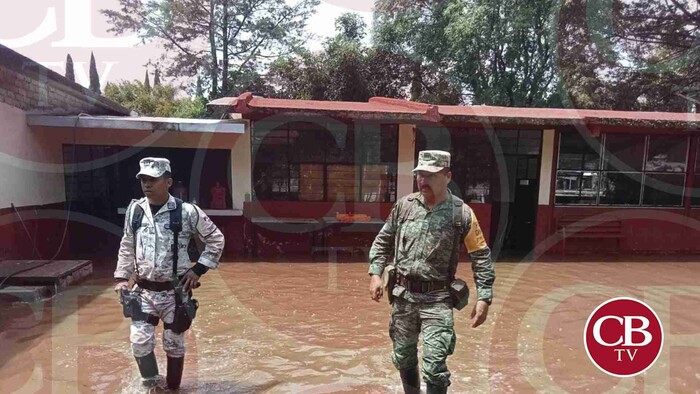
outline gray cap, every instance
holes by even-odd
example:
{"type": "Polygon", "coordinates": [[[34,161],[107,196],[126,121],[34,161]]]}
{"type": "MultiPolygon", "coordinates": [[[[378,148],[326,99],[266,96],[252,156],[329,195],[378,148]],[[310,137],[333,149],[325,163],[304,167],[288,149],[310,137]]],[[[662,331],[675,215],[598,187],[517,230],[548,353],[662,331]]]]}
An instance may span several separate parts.
{"type": "Polygon", "coordinates": [[[170,160],[163,158],[158,158],[148,157],[140,160],[140,171],[136,176],[137,180],[141,175],[144,175],[155,178],[161,177],[166,171],[171,173],[170,160]]]}
{"type": "Polygon", "coordinates": [[[427,150],[419,152],[419,158],[417,167],[412,172],[421,171],[425,171],[435,173],[450,167],[451,154],[449,152],[438,150],[427,150]]]}

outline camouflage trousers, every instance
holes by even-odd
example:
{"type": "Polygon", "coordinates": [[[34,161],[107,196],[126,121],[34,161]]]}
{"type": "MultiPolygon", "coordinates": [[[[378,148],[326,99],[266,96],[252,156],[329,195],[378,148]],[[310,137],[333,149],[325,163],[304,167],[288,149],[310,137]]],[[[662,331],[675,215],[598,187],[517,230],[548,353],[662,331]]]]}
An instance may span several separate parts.
{"type": "Polygon", "coordinates": [[[418,344],[419,334],[422,334],[422,372],[423,380],[431,384],[444,387],[450,385],[450,373],[447,367],[446,358],[454,352],[456,341],[454,329],[453,312],[450,300],[431,303],[410,302],[398,296],[393,302],[389,331],[393,344],[392,362],[398,370],[414,367],[418,365],[418,344]]]}
{"type": "MultiPolygon", "coordinates": [[[[151,314],[160,318],[163,323],[172,323],[174,318],[174,314],[176,303],[174,292],[173,290],[159,292],[140,289],[142,311],[151,314]]],[[[133,354],[137,357],[142,357],[147,355],[153,351],[155,347],[155,331],[156,327],[146,322],[132,320],[130,332],[130,338],[133,354]]],[[[184,333],[177,334],[166,328],[163,332],[163,348],[166,354],[171,357],[184,357],[185,353],[184,333]]]]}

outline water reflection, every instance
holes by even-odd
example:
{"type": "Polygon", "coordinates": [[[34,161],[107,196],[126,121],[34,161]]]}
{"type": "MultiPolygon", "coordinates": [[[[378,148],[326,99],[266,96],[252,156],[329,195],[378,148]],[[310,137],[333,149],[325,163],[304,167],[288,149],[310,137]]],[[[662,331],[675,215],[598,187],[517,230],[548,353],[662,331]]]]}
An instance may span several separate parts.
{"type": "MultiPolygon", "coordinates": [[[[187,358],[181,393],[400,393],[399,378],[390,360],[391,345],[388,335],[389,304],[384,299],[379,305],[368,300],[366,264],[290,263],[223,264],[220,270],[208,273],[197,296],[202,305],[193,329],[186,334],[187,358]]],[[[487,322],[477,330],[469,328],[469,308],[456,314],[457,348],[447,362],[453,374],[452,393],[483,392],[585,391],[600,392],[616,388],[638,389],[639,380],[619,380],[602,374],[589,362],[582,344],[582,331],[589,313],[603,300],[615,296],[635,296],[651,304],[662,319],[667,335],[690,334],[675,339],[674,346],[683,346],[683,339],[696,339],[700,316],[682,311],[696,310],[700,303],[700,272],[695,263],[631,263],[622,261],[614,263],[497,263],[496,297],[487,322]]],[[[128,344],[128,321],[123,319],[107,278],[87,283],[33,309],[25,304],[4,303],[0,330],[0,392],[70,392],[143,393],[128,344]]],[[[645,391],[658,385],[681,391],[698,385],[693,371],[683,367],[686,359],[699,359],[696,345],[688,344],[683,353],[666,352],[644,379],[645,391]]],[[[162,374],[165,370],[165,358],[160,340],[160,326],[156,350],[162,374]]],[[[458,276],[470,278],[469,264],[462,264],[458,276]]]]}

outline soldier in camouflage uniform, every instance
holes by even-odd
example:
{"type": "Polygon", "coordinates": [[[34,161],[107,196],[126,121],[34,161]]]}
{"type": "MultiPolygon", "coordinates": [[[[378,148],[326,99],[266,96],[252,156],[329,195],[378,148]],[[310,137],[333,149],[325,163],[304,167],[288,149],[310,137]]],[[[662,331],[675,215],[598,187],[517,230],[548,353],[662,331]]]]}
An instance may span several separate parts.
{"type": "Polygon", "coordinates": [[[473,211],[460,199],[449,192],[447,186],[451,178],[449,153],[442,151],[421,151],[414,173],[420,191],[401,198],[394,206],[386,222],[373,243],[369,256],[370,260],[369,271],[371,278],[369,289],[371,298],[378,302],[383,294],[382,274],[393,254],[396,277],[389,331],[393,344],[392,362],[400,372],[405,393],[420,393],[417,351],[419,333],[423,336],[422,367],[423,380],[427,383],[427,393],[446,393],[451,381],[445,359],[454,352],[456,341],[453,317],[453,307],[449,291],[458,260],[459,243],[464,243],[472,261],[472,269],[476,285],[477,301],[471,313],[472,327],[479,327],[486,319],[492,296],[492,290],[495,274],[490,252],[473,211]],[[454,221],[461,216],[461,222],[454,221]]]}
{"type": "MultiPolygon", "coordinates": [[[[135,272],[135,286],[131,293],[137,295],[140,308],[148,317],[145,322],[132,318],[130,339],[135,357],[145,385],[154,385],[159,374],[154,353],[155,341],[155,328],[160,320],[164,321],[163,347],[168,357],[167,383],[169,388],[176,389],[180,385],[185,355],[184,332],[178,334],[172,330],[176,305],[173,266],[174,233],[170,228],[172,211],[176,209],[176,200],[168,191],[172,183],[170,161],[162,158],[145,158],[140,161],[140,171],[136,176],[140,181],[145,197],[139,200],[133,200],[126,211],[124,233],[119,250],[117,267],[114,273],[116,284],[115,289],[118,293],[129,288],[129,280],[135,272]],[[141,220],[133,218],[140,209],[142,213],[141,220]],[[135,235],[132,225],[138,225],[135,235]]],[[[178,236],[177,275],[184,294],[199,285],[199,278],[210,269],[216,269],[224,247],[224,236],[206,214],[197,205],[181,202],[181,229],[178,236]],[[206,246],[196,264],[192,265],[187,250],[188,242],[195,236],[206,246]]]]}

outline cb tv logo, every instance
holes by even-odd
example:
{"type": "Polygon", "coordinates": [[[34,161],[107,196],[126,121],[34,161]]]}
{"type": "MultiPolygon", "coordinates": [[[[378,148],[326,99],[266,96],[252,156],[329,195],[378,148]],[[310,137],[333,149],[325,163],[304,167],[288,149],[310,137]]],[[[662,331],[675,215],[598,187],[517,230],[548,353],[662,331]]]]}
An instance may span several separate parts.
{"type": "Polygon", "coordinates": [[[652,366],[660,354],[663,344],[663,330],[657,314],[645,303],[635,299],[622,297],[611,299],[601,304],[592,312],[587,321],[584,332],[584,344],[588,355],[591,360],[601,371],[616,377],[631,377],[642,373],[652,366]]]}

